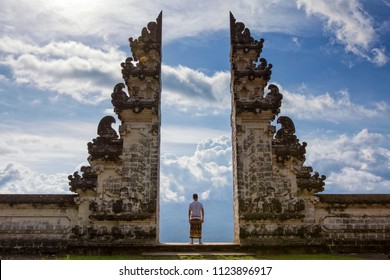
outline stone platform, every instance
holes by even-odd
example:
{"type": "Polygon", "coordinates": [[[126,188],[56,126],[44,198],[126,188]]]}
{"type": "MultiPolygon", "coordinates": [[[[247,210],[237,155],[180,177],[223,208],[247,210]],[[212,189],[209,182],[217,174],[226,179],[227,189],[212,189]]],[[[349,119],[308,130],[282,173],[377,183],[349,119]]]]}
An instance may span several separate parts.
{"type": "Polygon", "coordinates": [[[228,256],[243,256],[256,255],[256,252],[243,251],[239,244],[226,242],[222,243],[205,242],[201,245],[197,243],[193,244],[187,243],[178,243],[161,243],[157,245],[154,249],[143,251],[142,254],[144,256],[217,256],[221,255],[228,256]]]}
{"type": "Polygon", "coordinates": [[[242,244],[230,242],[205,242],[201,245],[195,243],[194,245],[187,243],[160,243],[152,248],[144,248],[141,254],[144,255],[149,256],[190,255],[197,256],[195,255],[214,256],[218,255],[233,256],[246,256],[262,254],[276,254],[283,253],[281,254],[296,253],[327,253],[329,252],[327,248],[323,246],[283,246],[279,245],[275,246],[242,246],[242,244]]]}

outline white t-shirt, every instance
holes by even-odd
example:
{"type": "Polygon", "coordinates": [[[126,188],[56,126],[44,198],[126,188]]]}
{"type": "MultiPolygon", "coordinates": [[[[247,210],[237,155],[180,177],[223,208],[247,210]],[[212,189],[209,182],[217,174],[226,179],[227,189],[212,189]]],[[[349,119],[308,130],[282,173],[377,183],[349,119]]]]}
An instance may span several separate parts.
{"type": "Polygon", "coordinates": [[[190,203],[189,207],[189,211],[191,211],[190,218],[191,219],[196,219],[201,220],[202,218],[202,214],[201,210],[203,209],[203,205],[199,201],[195,201],[191,203],[190,203]]]}

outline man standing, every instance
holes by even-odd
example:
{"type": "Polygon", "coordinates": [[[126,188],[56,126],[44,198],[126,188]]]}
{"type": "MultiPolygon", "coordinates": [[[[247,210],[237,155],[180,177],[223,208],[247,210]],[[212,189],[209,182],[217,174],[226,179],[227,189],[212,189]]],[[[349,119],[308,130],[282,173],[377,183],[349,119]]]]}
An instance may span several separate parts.
{"type": "Polygon", "coordinates": [[[202,204],[198,200],[198,196],[197,194],[193,194],[193,200],[194,200],[189,206],[188,216],[190,225],[190,236],[191,240],[190,244],[194,244],[194,238],[198,238],[199,240],[199,245],[204,244],[201,242],[202,234],[202,224],[204,221],[204,209],[202,204]]]}

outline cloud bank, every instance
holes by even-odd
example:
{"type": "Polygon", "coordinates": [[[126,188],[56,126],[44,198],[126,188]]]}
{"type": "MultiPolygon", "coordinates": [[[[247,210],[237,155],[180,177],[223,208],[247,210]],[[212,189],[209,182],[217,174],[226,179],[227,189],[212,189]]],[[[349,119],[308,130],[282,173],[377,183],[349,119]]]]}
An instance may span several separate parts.
{"type": "MultiPolygon", "coordinates": [[[[327,176],[325,191],[329,193],[390,193],[390,177],[388,173],[390,166],[390,149],[387,145],[390,136],[377,133],[371,133],[366,128],[355,134],[332,136],[325,133],[315,138],[307,137],[301,140],[308,142],[307,151],[307,160],[306,165],[311,165],[314,169],[327,176]]],[[[170,153],[166,153],[161,156],[160,190],[162,203],[184,203],[195,192],[200,194],[202,200],[215,200],[230,201],[232,196],[232,151],[230,139],[224,135],[216,138],[211,138],[200,141],[192,155],[186,156],[180,156],[170,153]]],[[[0,193],[63,193],[68,191],[67,178],[69,174],[57,173],[50,175],[37,172],[19,163],[8,162],[0,167],[0,193]]]]}
{"type": "Polygon", "coordinates": [[[161,158],[161,180],[160,185],[162,202],[185,202],[194,193],[198,193],[203,200],[227,200],[232,195],[231,142],[229,138],[222,136],[218,138],[209,139],[199,142],[195,151],[192,156],[184,156],[178,157],[174,154],[164,154],[161,158]]]}
{"type": "Polygon", "coordinates": [[[230,72],[217,72],[210,76],[200,71],[183,66],[171,67],[172,66],[163,65],[162,70],[162,77],[163,87],[162,96],[163,104],[169,107],[174,107],[181,111],[202,114],[212,115],[214,114],[225,113],[230,110],[230,72]]]}
{"type": "Polygon", "coordinates": [[[0,166],[0,193],[7,194],[53,194],[70,193],[67,178],[68,175],[64,173],[59,173],[51,175],[36,172],[27,167],[17,163],[8,163],[5,165],[0,166]]]}
{"type": "Polygon", "coordinates": [[[308,163],[313,165],[317,169],[328,177],[326,183],[328,187],[325,188],[327,192],[336,193],[390,193],[390,177],[388,171],[390,168],[390,148],[388,145],[390,135],[376,133],[372,133],[367,129],[363,129],[357,133],[352,135],[345,134],[336,136],[327,136],[326,133],[319,135],[318,134],[312,139],[304,139],[308,140],[307,155],[308,163]]]}
{"type": "Polygon", "coordinates": [[[55,174],[59,172],[68,172],[73,171],[76,165],[81,162],[85,161],[88,155],[87,150],[87,142],[91,141],[95,136],[97,124],[87,123],[61,122],[40,121],[42,122],[13,122],[6,125],[0,125],[0,151],[3,164],[10,163],[18,163],[38,173],[55,174]]]}
{"type": "Polygon", "coordinates": [[[17,39],[13,39],[9,37],[5,37],[0,40],[0,64],[11,69],[13,81],[19,85],[26,85],[44,91],[52,92],[51,93],[70,96],[76,100],[82,102],[95,104],[107,99],[110,97],[114,85],[121,80],[121,75],[120,62],[125,60],[126,54],[117,50],[115,47],[107,47],[107,49],[96,49],[78,42],[73,41],[61,42],[54,42],[44,45],[27,44],[17,39]]]}
{"type": "Polygon", "coordinates": [[[318,94],[319,93],[313,93],[308,90],[295,92],[288,89],[283,88],[283,86],[278,84],[280,91],[283,95],[281,114],[290,114],[295,118],[301,120],[321,120],[334,123],[347,122],[356,122],[356,120],[363,120],[381,118],[389,114],[389,103],[382,101],[374,102],[371,104],[360,104],[356,103],[351,100],[351,95],[348,89],[342,89],[335,93],[331,93],[327,92],[318,94]]]}

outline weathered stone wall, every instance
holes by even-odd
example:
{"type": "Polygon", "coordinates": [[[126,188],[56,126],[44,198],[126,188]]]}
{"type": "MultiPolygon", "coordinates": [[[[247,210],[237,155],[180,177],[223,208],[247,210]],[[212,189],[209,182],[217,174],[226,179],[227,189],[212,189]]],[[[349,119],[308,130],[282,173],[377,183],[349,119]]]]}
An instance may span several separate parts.
{"type": "Polygon", "coordinates": [[[0,197],[0,243],[1,251],[5,252],[10,251],[24,253],[28,252],[33,248],[37,251],[48,251],[52,250],[57,251],[66,247],[66,241],[70,239],[72,235],[72,228],[76,225],[78,214],[78,195],[6,195],[2,194],[0,197]]]}
{"type": "Polygon", "coordinates": [[[324,242],[332,251],[341,252],[379,252],[388,253],[390,249],[390,195],[386,194],[379,194],[331,195],[322,194],[317,196],[319,199],[315,206],[315,215],[316,223],[321,227],[321,236],[324,242]]]}

